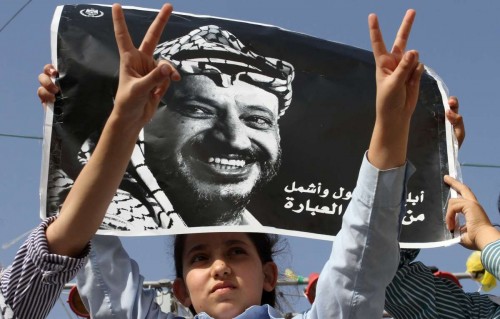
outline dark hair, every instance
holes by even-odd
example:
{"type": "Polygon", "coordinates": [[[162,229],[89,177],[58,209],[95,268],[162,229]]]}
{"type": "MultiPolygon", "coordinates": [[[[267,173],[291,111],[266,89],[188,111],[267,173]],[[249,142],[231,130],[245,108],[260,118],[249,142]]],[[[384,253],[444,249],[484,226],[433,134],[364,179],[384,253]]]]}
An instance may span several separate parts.
{"type": "MultiPolygon", "coordinates": [[[[269,262],[274,262],[274,255],[279,252],[276,246],[279,241],[279,236],[274,234],[258,233],[246,233],[254,245],[259,255],[262,264],[269,262]]],[[[174,243],[174,258],[176,277],[179,278],[183,278],[183,267],[182,260],[185,243],[188,234],[180,234],[175,236],[174,243]]],[[[262,294],[261,305],[268,304],[274,307],[276,306],[276,289],[269,292],[264,290],[262,294]]],[[[190,310],[195,314],[194,308],[191,305],[190,310]]]]}

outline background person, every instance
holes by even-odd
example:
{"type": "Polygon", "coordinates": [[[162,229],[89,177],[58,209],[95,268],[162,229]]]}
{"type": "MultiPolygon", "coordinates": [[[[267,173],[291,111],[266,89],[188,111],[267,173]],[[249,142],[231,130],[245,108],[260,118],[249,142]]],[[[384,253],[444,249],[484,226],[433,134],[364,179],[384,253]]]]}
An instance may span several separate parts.
{"type": "MultiPolygon", "coordinates": [[[[387,290],[386,309],[395,319],[414,318],[452,318],[456,319],[467,318],[500,318],[500,306],[497,297],[477,292],[466,293],[455,283],[451,280],[434,276],[431,269],[420,262],[413,262],[420,250],[403,250],[401,257],[399,269],[387,290]]],[[[496,277],[500,279],[500,233],[491,223],[487,215],[471,190],[465,185],[449,176],[445,176],[445,182],[457,191],[462,197],[449,200],[446,218],[449,231],[456,230],[456,214],[463,214],[465,218],[465,225],[460,228],[461,240],[461,245],[469,249],[482,251],[481,261],[485,269],[496,277]]]]}

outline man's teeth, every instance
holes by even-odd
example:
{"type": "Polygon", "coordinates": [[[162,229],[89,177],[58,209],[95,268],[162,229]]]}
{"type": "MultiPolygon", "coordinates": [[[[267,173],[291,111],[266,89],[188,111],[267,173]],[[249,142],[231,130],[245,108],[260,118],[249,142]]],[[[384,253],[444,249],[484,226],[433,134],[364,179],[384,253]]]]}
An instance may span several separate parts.
{"type": "Polygon", "coordinates": [[[241,167],[245,166],[245,160],[240,160],[230,159],[215,157],[209,157],[208,162],[211,163],[219,164],[223,165],[232,166],[241,167]]]}

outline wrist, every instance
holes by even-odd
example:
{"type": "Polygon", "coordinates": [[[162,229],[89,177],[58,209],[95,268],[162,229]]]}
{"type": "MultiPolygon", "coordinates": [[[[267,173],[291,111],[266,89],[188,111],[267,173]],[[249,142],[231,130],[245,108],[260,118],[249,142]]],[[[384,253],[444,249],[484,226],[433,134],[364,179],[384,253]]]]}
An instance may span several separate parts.
{"type": "Polygon", "coordinates": [[[500,239],[500,231],[499,231],[493,226],[491,225],[487,225],[489,226],[485,226],[477,232],[475,239],[475,242],[478,249],[482,251],[487,245],[500,239]]]}
{"type": "Polygon", "coordinates": [[[389,126],[379,121],[376,121],[368,152],[368,159],[372,165],[379,169],[383,170],[401,166],[405,164],[406,160],[409,129],[409,125],[400,125],[396,129],[396,125],[389,126]]]}
{"type": "Polygon", "coordinates": [[[110,132],[114,136],[118,137],[126,141],[129,140],[136,140],[140,132],[144,126],[144,124],[142,121],[134,120],[130,118],[118,115],[112,112],[106,122],[103,132],[106,130],[110,132]]]}

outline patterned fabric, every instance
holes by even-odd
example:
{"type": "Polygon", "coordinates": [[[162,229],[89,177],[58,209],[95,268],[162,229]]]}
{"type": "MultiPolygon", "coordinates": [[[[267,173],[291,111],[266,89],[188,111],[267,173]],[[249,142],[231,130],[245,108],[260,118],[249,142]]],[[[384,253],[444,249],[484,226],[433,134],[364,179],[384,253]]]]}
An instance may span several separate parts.
{"type": "MultiPolygon", "coordinates": [[[[144,162],[142,146],[142,133],[136,144],[132,158],[133,168],[126,172],[120,186],[110,204],[100,229],[105,230],[140,231],[162,228],[172,228],[174,221],[172,214],[176,215],[170,202],[161,190],[144,162]],[[134,174],[144,183],[140,183],[134,174]]],[[[59,204],[63,202],[75,182],[63,170],[56,170],[49,175],[51,187],[48,192],[48,205],[53,215],[59,212],[59,204]]],[[[84,142],[79,151],[77,160],[83,169],[95,148],[97,137],[93,135],[84,142]]],[[[178,217],[178,226],[185,225],[178,217]]]]}
{"type": "Polygon", "coordinates": [[[498,240],[497,242],[491,243],[484,248],[481,254],[481,261],[485,269],[492,274],[500,281],[500,243],[498,240]]]}
{"type": "Polygon", "coordinates": [[[41,319],[46,318],[60,294],[65,284],[72,279],[85,263],[90,250],[90,243],[84,250],[79,258],[73,258],[49,253],[45,233],[46,228],[57,218],[53,217],[44,221],[34,230],[26,241],[19,249],[11,266],[1,271],[0,312],[0,318],[4,319],[19,318],[41,319]]]}
{"type": "Polygon", "coordinates": [[[154,209],[154,213],[159,227],[170,229],[175,226],[176,229],[187,227],[184,222],[175,211],[170,201],[164,191],[162,190],[153,174],[149,169],[145,162],[144,149],[144,130],[141,130],[131,158],[131,162],[136,173],[147,191],[146,198],[151,208],[154,209]]]}
{"type": "Polygon", "coordinates": [[[294,67],[289,63],[279,59],[261,56],[254,52],[231,33],[214,25],[207,25],[194,30],[185,36],[157,45],[154,55],[159,58],[170,61],[178,69],[181,74],[188,74],[197,75],[201,74],[211,77],[219,86],[228,87],[237,79],[259,87],[276,95],[280,101],[279,116],[282,116],[290,105],[292,97],[292,83],[294,76],[294,67]]]}
{"type": "MultiPolygon", "coordinates": [[[[494,297],[486,294],[472,293],[466,293],[451,280],[434,276],[431,269],[420,262],[412,262],[419,252],[418,250],[402,250],[400,268],[386,291],[386,298],[385,309],[396,319],[425,319],[432,318],[455,319],[479,318],[483,319],[490,318],[500,318],[500,306],[494,301],[494,297]]],[[[500,264],[499,256],[500,248],[500,240],[486,247],[483,257],[483,263],[496,277],[500,276],[498,271],[500,264]]]]}

